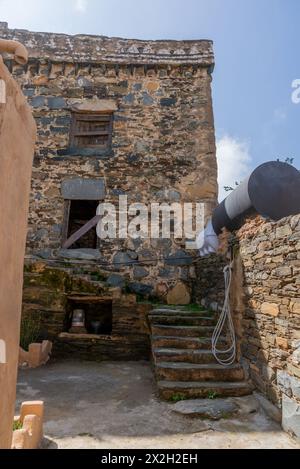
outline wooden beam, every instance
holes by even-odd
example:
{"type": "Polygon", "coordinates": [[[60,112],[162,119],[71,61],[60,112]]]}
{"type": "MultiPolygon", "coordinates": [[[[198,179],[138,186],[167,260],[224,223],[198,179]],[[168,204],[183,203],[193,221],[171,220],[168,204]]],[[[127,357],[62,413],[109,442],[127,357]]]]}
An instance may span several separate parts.
{"type": "Polygon", "coordinates": [[[69,238],[67,240],[63,245],[63,249],[68,249],[77,241],[95,226],[97,225],[101,218],[101,216],[97,214],[94,218],[89,221],[82,227],[69,238]]]}

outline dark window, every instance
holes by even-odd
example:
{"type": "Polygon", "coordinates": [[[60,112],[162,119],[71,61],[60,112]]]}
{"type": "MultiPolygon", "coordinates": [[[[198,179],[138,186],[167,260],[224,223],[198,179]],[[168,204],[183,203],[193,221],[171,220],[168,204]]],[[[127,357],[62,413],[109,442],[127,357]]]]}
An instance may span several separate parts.
{"type": "MultiPolygon", "coordinates": [[[[65,226],[65,235],[63,241],[64,242],[69,238],[81,228],[89,221],[96,216],[96,213],[99,202],[95,201],[87,201],[74,200],[70,201],[66,201],[65,226]]],[[[97,249],[97,239],[96,227],[94,227],[84,235],[77,241],[71,246],[71,249],[86,249],[84,248],[97,249]]]]}
{"type": "Polygon", "coordinates": [[[111,148],[112,136],[112,131],[113,113],[95,113],[91,114],[85,113],[74,113],[72,115],[72,120],[70,138],[70,146],[77,148],[99,149],[106,150],[111,148]]]}

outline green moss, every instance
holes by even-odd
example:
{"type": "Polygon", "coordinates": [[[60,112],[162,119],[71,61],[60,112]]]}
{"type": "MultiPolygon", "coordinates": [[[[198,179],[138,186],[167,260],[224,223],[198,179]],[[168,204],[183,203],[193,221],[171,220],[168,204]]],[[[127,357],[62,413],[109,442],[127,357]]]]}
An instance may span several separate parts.
{"type": "Polygon", "coordinates": [[[169,399],[170,402],[172,402],[176,403],[182,401],[187,400],[187,399],[184,395],[180,393],[175,393],[177,394],[173,394],[169,399]]]}
{"type": "Polygon", "coordinates": [[[13,431],[20,430],[22,429],[22,423],[19,421],[15,421],[13,424],[13,431]]]}
{"type": "Polygon", "coordinates": [[[64,290],[65,286],[65,282],[67,277],[67,275],[65,272],[53,269],[46,269],[41,275],[41,283],[54,288],[57,290],[64,290]]]}
{"type": "Polygon", "coordinates": [[[213,400],[218,398],[218,393],[214,391],[208,391],[207,396],[207,398],[213,400]]]}
{"type": "Polygon", "coordinates": [[[195,304],[189,304],[191,305],[187,305],[183,307],[183,310],[188,311],[195,312],[204,311],[204,309],[201,305],[195,304]]]}
{"type": "Polygon", "coordinates": [[[34,315],[22,317],[21,323],[20,338],[20,346],[24,349],[22,350],[28,351],[30,343],[36,343],[39,337],[40,333],[40,328],[41,320],[40,315],[34,314],[34,315]]]}

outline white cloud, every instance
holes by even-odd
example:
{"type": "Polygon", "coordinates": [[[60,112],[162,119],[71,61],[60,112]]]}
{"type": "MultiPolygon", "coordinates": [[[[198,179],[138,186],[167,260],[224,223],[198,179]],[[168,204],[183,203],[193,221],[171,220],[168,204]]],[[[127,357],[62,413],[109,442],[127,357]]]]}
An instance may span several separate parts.
{"type": "Polygon", "coordinates": [[[84,13],[87,9],[88,0],[75,0],[75,9],[77,12],[84,13]]]}
{"type": "Polygon", "coordinates": [[[217,150],[219,190],[219,201],[221,201],[229,194],[224,190],[224,186],[229,186],[234,187],[236,181],[239,182],[243,180],[251,172],[252,160],[249,149],[249,144],[246,142],[232,137],[228,135],[225,135],[217,141],[217,150]]]}

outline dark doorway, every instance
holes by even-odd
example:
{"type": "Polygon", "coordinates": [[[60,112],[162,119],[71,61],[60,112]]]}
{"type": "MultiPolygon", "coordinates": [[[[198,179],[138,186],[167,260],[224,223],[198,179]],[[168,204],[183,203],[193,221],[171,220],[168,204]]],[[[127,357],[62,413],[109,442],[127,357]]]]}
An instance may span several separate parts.
{"type": "MultiPolygon", "coordinates": [[[[86,224],[90,220],[95,217],[97,209],[99,202],[95,201],[79,200],[72,200],[70,202],[68,222],[67,239],[75,233],[86,224]]],[[[71,246],[72,249],[97,249],[97,239],[96,226],[84,235],[71,246]]]]}

